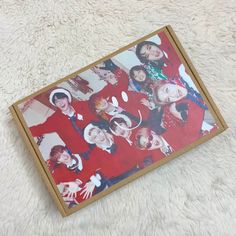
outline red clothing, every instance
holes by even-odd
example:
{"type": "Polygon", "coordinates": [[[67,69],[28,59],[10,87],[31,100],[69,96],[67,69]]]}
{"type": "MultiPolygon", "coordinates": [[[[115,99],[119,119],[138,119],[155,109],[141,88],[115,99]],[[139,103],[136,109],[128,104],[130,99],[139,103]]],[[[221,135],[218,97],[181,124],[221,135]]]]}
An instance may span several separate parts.
{"type": "Polygon", "coordinates": [[[149,150],[142,150],[138,148],[135,144],[136,139],[135,141],[136,133],[138,132],[139,128],[133,130],[130,137],[129,138],[132,143],[128,144],[130,143],[124,138],[119,136],[116,136],[115,141],[115,143],[120,143],[118,144],[119,146],[122,142],[122,149],[125,150],[129,150],[128,153],[128,158],[132,160],[139,168],[144,168],[145,166],[145,161],[147,158],[151,158],[152,162],[155,162],[161,159],[166,156],[159,150],[161,149],[149,150]]]}
{"type": "Polygon", "coordinates": [[[166,155],[162,152],[161,151],[160,149],[156,149],[152,150],[140,150],[141,153],[145,153],[146,156],[146,157],[150,157],[152,162],[150,163],[152,164],[164,158],[165,156],[166,155]],[[146,155],[147,152],[148,155],[146,155]]]}
{"type": "Polygon", "coordinates": [[[119,68],[118,68],[112,73],[114,73],[116,77],[118,82],[114,85],[113,85],[109,83],[98,93],[100,93],[106,96],[109,96],[111,91],[115,91],[120,94],[122,91],[126,91],[128,90],[129,82],[129,77],[127,73],[121,69],[119,68]]]}
{"type": "MultiPolygon", "coordinates": [[[[129,171],[137,166],[136,157],[129,152],[128,155],[125,151],[125,147],[121,140],[118,145],[115,153],[111,154],[97,147],[92,150],[89,160],[82,160],[83,165],[83,169],[78,173],[73,170],[68,169],[65,164],[61,164],[51,170],[54,181],[58,185],[61,183],[74,182],[78,179],[82,181],[81,188],[89,181],[90,181],[90,177],[98,173],[102,176],[108,179],[119,176],[129,171]]],[[[83,196],[80,195],[82,189],[77,193],[77,197],[75,199],[78,204],[84,201],[83,196]]]]}
{"type": "Polygon", "coordinates": [[[78,173],[72,170],[69,170],[66,166],[62,164],[52,170],[51,168],[52,175],[57,185],[62,182],[67,182],[74,181],[79,178],[83,183],[89,182],[90,177],[98,172],[103,176],[108,179],[119,176],[137,166],[136,156],[126,152],[126,144],[121,140],[116,142],[117,148],[114,153],[110,153],[97,147],[92,150],[90,154],[89,160],[83,160],[82,158],[83,167],[82,171],[78,173]]]}
{"type": "Polygon", "coordinates": [[[165,64],[162,68],[163,74],[167,76],[169,78],[180,75],[179,74],[179,70],[178,72],[179,67],[182,63],[175,50],[171,44],[168,38],[165,33],[166,32],[162,32],[158,33],[158,37],[159,36],[161,40],[161,44],[157,46],[164,52],[165,55],[163,59],[160,60],[163,60],[165,64]]]}
{"type": "Polygon", "coordinates": [[[114,99],[118,103],[114,105],[123,109],[128,112],[134,116],[139,117],[138,110],[140,110],[143,118],[144,120],[148,118],[149,112],[148,108],[141,104],[141,102],[140,102],[142,98],[146,98],[148,97],[144,94],[131,91],[128,90],[129,82],[129,76],[126,72],[119,68],[114,71],[114,73],[118,81],[116,85],[107,84],[102,90],[98,92],[99,95],[104,98],[110,98],[107,100],[111,103],[113,103],[114,99]],[[126,101],[126,97],[127,95],[127,99],[126,101]]]}
{"type": "Polygon", "coordinates": [[[115,85],[107,84],[102,90],[97,93],[100,96],[104,98],[108,98],[108,101],[114,105],[114,106],[119,107],[123,109],[127,112],[128,112],[139,119],[139,115],[138,110],[140,110],[143,120],[147,119],[149,115],[149,109],[145,106],[141,104],[140,100],[144,98],[148,99],[146,95],[142,93],[138,93],[133,91],[129,91],[128,88],[129,82],[129,78],[128,74],[124,71],[122,69],[118,68],[114,73],[118,79],[118,83],[115,85]],[[117,104],[114,104],[114,100],[115,102],[117,104]]]}
{"type": "MultiPolygon", "coordinates": [[[[41,124],[34,126],[30,127],[31,132],[34,137],[49,133],[56,132],[60,137],[69,149],[74,153],[82,153],[88,151],[89,147],[87,143],[84,139],[82,135],[77,131],[75,129],[72,125],[71,121],[68,116],[64,114],[58,109],[49,117],[48,117],[46,121],[41,124]]],[[[86,127],[86,126],[95,116],[93,115],[88,107],[87,102],[83,101],[75,102],[72,105],[75,111],[77,117],[76,121],[76,125],[82,129],[86,127]]]]}
{"type": "MultiPolygon", "coordinates": [[[[145,159],[150,158],[151,158],[152,163],[153,163],[160,160],[165,156],[161,151],[160,149],[148,150],[142,150],[135,146],[133,147],[136,148],[137,152],[137,154],[139,161],[139,165],[141,168],[145,167],[145,159]]],[[[137,131],[138,133],[138,128],[137,130],[133,131],[131,137],[133,141],[133,146],[134,144],[137,131]]],[[[149,164],[151,164],[150,162],[149,164]]]]}
{"type": "Polygon", "coordinates": [[[84,160],[82,161],[83,165],[83,169],[79,172],[77,173],[76,171],[68,169],[66,165],[62,164],[60,164],[57,166],[53,168],[52,173],[53,178],[56,184],[58,184],[66,182],[73,182],[77,179],[80,179],[83,183],[87,183],[85,182],[89,181],[90,177],[96,173],[96,165],[97,163],[89,161],[90,160],[84,160]]]}
{"type": "Polygon", "coordinates": [[[119,176],[125,173],[133,168],[137,166],[137,164],[136,157],[129,152],[127,154],[126,149],[126,144],[122,141],[124,140],[119,140],[117,141],[116,142],[117,148],[115,152],[113,153],[108,153],[108,152],[97,147],[92,150],[90,157],[91,161],[97,162],[97,169],[99,169],[103,176],[107,178],[108,179],[119,176]]]}
{"type": "Polygon", "coordinates": [[[182,103],[187,103],[188,105],[188,116],[186,121],[182,121],[172,115],[169,110],[169,106],[164,107],[164,114],[163,119],[164,127],[168,130],[162,135],[173,148],[176,151],[195,141],[201,137],[202,136],[201,131],[202,124],[205,110],[203,109],[195,103],[188,99],[183,99],[175,103],[177,104],[182,103]]]}
{"type": "MultiPolygon", "coordinates": [[[[56,167],[51,170],[53,178],[56,184],[59,185],[60,183],[75,182],[77,178],[78,179],[81,181],[82,181],[82,183],[79,187],[82,189],[85,184],[89,181],[91,176],[96,174],[97,169],[98,170],[97,166],[99,166],[98,163],[90,160],[82,160],[83,167],[81,171],[79,172],[77,172],[73,170],[68,169],[66,165],[62,164],[60,164],[56,167]]],[[[80,192],[77,192],[77,196],[75,199],[77,203],[84,201],[83,196],[84,195],[80,195],[81,190],[80,192]]]]}
{"type": "Polygon", "coordinates": [[[113,91],[114,90],[110,91],[110,95],[108,99],[108,102],[112,104],[113,104],[114,97],[118,102],[118,106],[128,113],[136,117],[137,118],[139,118],[139,114],[138,110],[140,111],[142,118],[142,120],[144,120],[148,119],[150,111],[147,107],[142,104],[141,103],[141,99],[145,98],[147,99],[146,95],[142,93],[139,93],[131,91],[125,91],[126,95],[127,95],[128,101],[125,101],[122,96],[122,93],[118,94],[115,90],[113,91]]]}

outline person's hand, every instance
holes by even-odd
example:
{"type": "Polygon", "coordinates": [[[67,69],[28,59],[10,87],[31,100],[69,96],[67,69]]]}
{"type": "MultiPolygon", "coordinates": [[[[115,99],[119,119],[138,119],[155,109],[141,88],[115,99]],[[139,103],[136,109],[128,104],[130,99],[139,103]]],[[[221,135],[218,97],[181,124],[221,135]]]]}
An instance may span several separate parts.
{"type": "Polygon", "coordinates": [[[98,64],[94,67],[100,68],[98,69],[103,69],[105,67],[105,63],[103,62],[102,62],[98,64]]]}
{"type": "Polygon", "coordinates": [[[95,184],[91,181],[90,181],[86,183],[81,192],[80,195],[83,195],[83,199],[87,199],[92,197],[93,192],[95,188],[95,184]]]}
{"type": "Polygon", "coordinates": [[[162,152],[167,153],[169,152],[169,148],[166,146],[164,144],[161,148],[162,152]]]}
{"type": "Polygon", "coordinates": [[[68,198],[76,198],[77,196],[77,192],[81,190],[81,188],[79,187],[82,183],[82,181],[78,179],[77,178],[75,182],[70,182],[60,183],[64,185],[64,187],[63,196],[67,195],[68,198]]]}
{"type": "Polygon", "coordinates": [[[150,103],[146,98],[143,98],[140,100],[141,104],[142,104],[148,107],[149,107],[150,103]]]}
{"type": "Polygon", "coordinates": [[[153,109],[153,107],[150,101],[145,98],[143,98],[140,100],[141,104],[142,104],[147,107],[151,110],[153,109]]]}
{"type": "Polygon", "coordinates": [[[176,103],[172,103],[169,108],[170,111],[172,115],[173,115],[177,118],[181,120],[182,120],[181,114],[176,108],[176,103]]]}
{"type": "Polygon", "coordinates": [[[136,53],[136,46],[134,46],[130,48],[127,50],[135,53],[136,53]]]}
{"type": "Polygon", "coordinates": [[[167,142],[163,140],[163,144],[161,148],[160,148],[162,153],[166,154],[164,155],[166,156],[172,153],[173,152],[173,148],[172,150],[171,146],[168,145],[170,144],[166,143],[167,142]]]}
{"type": "Polygon", "coordinates": [[[103,75],[105,76],[105,80],[112,85],[118,84],[116,83],[118,82],[116,77],[112,72],[108,71],[103,75]]]}
{"type": "Polygon", "coordinates": [[[103,62],[99,64],[98,64],[90,69],[99,76],[103,76],[101,74],[102,69],[100,68],[103,68],[105,65],[103,62]]]}
{"type": "Polygon", "coordinates": [[[101,69],[107,70],[113,72],[117,69],[118,69],[118,66],[110,59],[108,59],[102,63],[104,63],[104,66],[102,67],[99,68],[101,69]]]}

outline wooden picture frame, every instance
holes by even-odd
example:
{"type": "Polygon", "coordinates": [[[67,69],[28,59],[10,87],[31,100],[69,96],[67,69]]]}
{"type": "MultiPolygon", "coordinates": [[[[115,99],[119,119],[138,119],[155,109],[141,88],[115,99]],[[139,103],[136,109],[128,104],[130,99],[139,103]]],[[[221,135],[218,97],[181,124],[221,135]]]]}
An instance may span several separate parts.
{"type": "MultiPolygon", "coordinates": [[[[75,212],[93,202],[99,199],[150,171],[166,163],[176,157],[203,143],[222,132],[227,128],[227,125],[215,104],[186,53],[180,43],[171,26],[166,26],[116,51],[77,71],[28,96],[13,104],[10,109],[19,129],[20,133],[24,139],[29,149],[46,185],[54,200],[59,210],[63,216],[67,216],[75,212]],[[70,208],[68,206],[65,202],[60,192],[40,150],[38,145],[43,141],[39,139],[36,143],[36,139],[32,135],[23,113],[24,109],[28,109],[31,105],[33,99],[37,96],[39,102],[50,109],[51,113],[55,112],[55,107],[45,100],[45,96],[49,96],[50,92],[56,87],[66,81],[70,80],[69,86],[76,88],[76,93],[71,95],[75,99],[77,99],[76,95],[79,89],[82,88],[82,93],[86,95],[93,92],[94,88],[88,87],[88,82],[84,81],[82,74],[99,64],[111,58],[113,59],[118,55],[125,52],[140,43],[153,37],[156,37],[159,33],[164,33],[176,53],[178,58],[184,67],[187,75],[191,77],[191,79],[199,92],[203,100],[214,120],[216,129],[214,132],[210,132],[191,143],[178,150],[172,152],[149,165],[146,165],[131,175],[110,186],[102,191],[94,195],[90,198],[70,208]],[[77,78],[75,83],[73,84],[72,78],[77,78]],[[24,107],[19,107],[24,103],[24,107]]],[[[118,60],[115,64],[119,64],[118,60]]],[[[122,68],[127,72],[126,68],[122,68]]],[[[92,83],[92,79],[88,81],[92,83]]],[[[162,105],[161,104],[160,109],[161,111],[162,105]]]]}

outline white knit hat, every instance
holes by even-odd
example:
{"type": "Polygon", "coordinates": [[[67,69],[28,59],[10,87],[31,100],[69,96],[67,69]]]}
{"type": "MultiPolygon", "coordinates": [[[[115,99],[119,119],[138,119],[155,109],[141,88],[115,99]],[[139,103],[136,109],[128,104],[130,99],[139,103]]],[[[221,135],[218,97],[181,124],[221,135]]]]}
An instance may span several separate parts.
{"type": "Polygon", "coordinates": [[[71,93],[67,90],[63,88],[56,88],[58,89],[54,89],[50,94],[49,99],[49,101],[54,107],[55,105],[53,101],[53,98],[56,93],[62,93],[66,95],[68,98],[70,104],[72,100],[72,98],[71,93]]]}
{"type": "Polygon", "coordinates": [[[91,141],[89,133],[91,129],[96,128],[97,128],[97,127],[90,123],[90,124],[87,125],[84,130],[84,138],[86,142],[90,144],[95,144],[93,143],[95,142],[91,141]]]}

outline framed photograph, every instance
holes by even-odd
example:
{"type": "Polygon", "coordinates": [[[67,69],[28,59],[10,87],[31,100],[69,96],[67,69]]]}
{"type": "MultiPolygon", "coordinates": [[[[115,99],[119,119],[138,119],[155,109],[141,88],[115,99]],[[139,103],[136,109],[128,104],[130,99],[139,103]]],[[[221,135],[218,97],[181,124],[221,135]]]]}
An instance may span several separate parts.
{"type": "Polygon", "coordinates": [[[166,26],[134,42],[66,77],[13,104],[10,109],[41,173],[44,180],[62,215],[67,216],[120,187],[217,135],[227,128],[226,124],[170,26],[166,26]]]}

